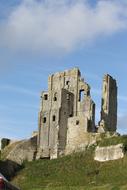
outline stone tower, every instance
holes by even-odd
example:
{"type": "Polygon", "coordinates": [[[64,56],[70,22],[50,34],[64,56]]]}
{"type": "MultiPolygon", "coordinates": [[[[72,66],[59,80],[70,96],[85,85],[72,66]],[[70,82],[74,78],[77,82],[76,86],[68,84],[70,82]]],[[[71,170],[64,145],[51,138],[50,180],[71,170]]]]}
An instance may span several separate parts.
{"type": "Polygon", "coordinates": [[[68,127],[72,124],[68,122],[70,117],[72,122],[76,122],[76,126],[83,128],[83,132],[91,132],[95,131],[95,105],[91,98],[90,93],[90,88],[88,84],[81,78],[80,70],[76,68],[70,70],[53,74],[53,75],[49,76],[48,81],[48,91],[42,92],[41,97],[41,105],[39,115],[39,126],[38,145],[38,149],[37,158],[57,158],[59,155],[64,154],[64,149],[65,151],[68,129],[68,127]]]}
{"type": "Polygon", "coordinates": [[[116,131],[117,121],[117,87],[116,80],[111,77],[111,76],[107,74],[107,75],[104,76],[103,82],[102,93],[101,110],[101,118],[100,125],[104,130],[105,131],[109,131],[114,132],[116,131]]]}

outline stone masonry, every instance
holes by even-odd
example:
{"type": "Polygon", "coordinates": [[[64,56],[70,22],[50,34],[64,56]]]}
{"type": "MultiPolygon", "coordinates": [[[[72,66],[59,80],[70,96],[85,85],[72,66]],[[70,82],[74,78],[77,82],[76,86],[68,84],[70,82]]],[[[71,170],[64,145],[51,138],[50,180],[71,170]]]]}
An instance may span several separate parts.
{"type": "Polygon", "coordinates": [[[103,81],[102,93],[101,110],[101,118],[99,131],[101,130],[108,131],[112,131],[112,132],[116,131],[117,121],[117,89],[116,80],[114,79],[109,75],[105,75],[103,81]]]}
{"type": "Polygon", "coordinates": [[[103,92],[101,113],[101,117],[98,128],[95,125],[95,104],[91,97],[90,90],[90,86],[81,78],[81,74],[78,68],[75,68],[70,70],[53,74],[48,79],[48,91],[41,92],[41,104],[39,114],[39,129],[37,147],[38,145],[36,158],[48,158],[52,159],[64,155],[81,148],[81,147],[85,147],[90,144],[95,142],[98,136],[98,133],[109,131],[116,131],[117,111],[117,91],[116,82],[111,76],[107,75],[104,77],[103,86],[103,92]]]}
{"type": "Polygon", "coordinates": [[[94,160],[98,161],[103,162],[111,160],[116,160],[124,157],[123,144],[116,144],[118,145],[114,145],[105,147],[97,147],[95,151],[95,153],[94,160]]]}

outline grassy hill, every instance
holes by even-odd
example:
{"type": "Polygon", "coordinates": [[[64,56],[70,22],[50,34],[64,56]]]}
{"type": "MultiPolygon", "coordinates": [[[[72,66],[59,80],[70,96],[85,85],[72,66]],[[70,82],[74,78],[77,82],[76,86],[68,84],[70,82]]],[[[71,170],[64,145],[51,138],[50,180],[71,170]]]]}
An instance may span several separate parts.
{"type": "Polygon", "coordinates": [[[23,170],[19,172],[17,176],[12,181],[19,186],[23,190],[127,190],[127,155],[122,159],[115,161],[111,161],[104,163],[100,163],[93,160],[93,148],[91,148],[86,152],[78,153],[68,156],[54,160],[40,160],[32,162],[25,162],[25,166],[23,170]]]}

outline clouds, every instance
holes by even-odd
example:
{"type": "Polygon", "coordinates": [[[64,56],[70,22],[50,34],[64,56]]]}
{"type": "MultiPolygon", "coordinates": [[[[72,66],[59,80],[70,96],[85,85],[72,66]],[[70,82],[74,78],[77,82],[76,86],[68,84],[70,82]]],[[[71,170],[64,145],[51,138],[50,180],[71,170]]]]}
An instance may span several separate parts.
{"type": "Polygon", "coordinates": [[[38,1],[34,0],[25,0],[14,8],[6,19],[2,20],[0,26],[0,36],[1,46],[7,47],[11,49],[18,50],[38,51],[46,53],[47,52],[70,52],[81,47],[86,45],[101,37],[113,34],[124,29],[126,29],[127,25],[127,14],[126,16],[127,8],[127,4],[122,1],[121,2],[108,0],[98,0],[95,6],[90,5],[87,0],[80,0],[76,1],[62,0],[59,1],[53,0],[38,1]]]}

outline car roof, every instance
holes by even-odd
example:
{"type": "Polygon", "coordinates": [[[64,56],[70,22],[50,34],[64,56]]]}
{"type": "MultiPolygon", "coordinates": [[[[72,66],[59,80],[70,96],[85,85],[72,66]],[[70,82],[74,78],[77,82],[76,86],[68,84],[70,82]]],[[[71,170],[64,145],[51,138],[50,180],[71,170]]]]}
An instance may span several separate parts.
{"type": "Polygon", "coordinates": [[[0,178],[1,176],[4,180],[5,181],[9,182],[8,181],[0,172],[0,178]]]}

